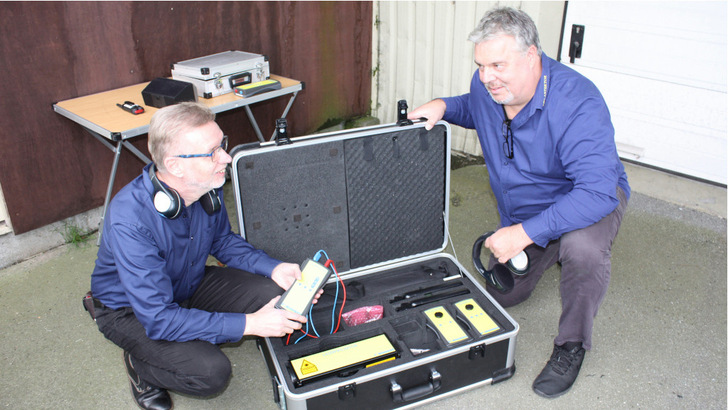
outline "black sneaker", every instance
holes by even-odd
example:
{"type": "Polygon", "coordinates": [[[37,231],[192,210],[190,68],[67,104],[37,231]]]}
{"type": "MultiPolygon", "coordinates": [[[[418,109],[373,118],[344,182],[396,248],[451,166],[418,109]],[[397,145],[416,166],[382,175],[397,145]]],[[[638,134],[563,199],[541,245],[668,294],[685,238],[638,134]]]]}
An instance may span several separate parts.
{"type": "Polygon", "coordinates": [[[172,400],[167,390],[150,385],[142,380],[137,374],[131,361],[131,357],[129,353],[124,350],[123,358],[124,362],[130,382],[132,394],[139,407],[143,409],[156,410],[167,410],[172,408],[172,400]]]}
{"type": "Polygon", "coordinates": [[[583,349],[581,343],[568,343],[562,346],[555,345],[550,359],[540,374],[535,380],[532,386],[533,390],[539,395],[548,398],[553,398],[558,397],[566,393],[573,384],[580,370],[585,354],[585,349],[583,349]]]}

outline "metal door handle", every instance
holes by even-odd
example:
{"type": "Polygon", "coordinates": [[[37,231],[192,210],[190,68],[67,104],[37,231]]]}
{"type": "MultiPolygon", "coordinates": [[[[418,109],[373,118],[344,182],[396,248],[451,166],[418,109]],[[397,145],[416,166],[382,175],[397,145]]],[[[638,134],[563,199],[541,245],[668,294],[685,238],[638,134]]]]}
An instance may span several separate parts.
{"type": "Polygon", "coordinates": [[[584,31],[585,27],[582,25],[577,25],[573,24],[572,27],[570,44],[569,53],[569,59],[571,64],[573,64],[576,58],[581,58],[581,56],[584,38],[584,31]]]}

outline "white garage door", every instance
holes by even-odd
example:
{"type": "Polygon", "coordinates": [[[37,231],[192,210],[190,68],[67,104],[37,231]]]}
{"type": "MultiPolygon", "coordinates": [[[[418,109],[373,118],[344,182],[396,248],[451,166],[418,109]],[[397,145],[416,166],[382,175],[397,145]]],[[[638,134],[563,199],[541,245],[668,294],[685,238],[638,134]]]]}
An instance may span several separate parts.
{"type": "Polygon", "coordinates": [[[612,114],[618,150],[623,158],[721,184],[726,185],[728,140],[727,121],[727,2],[664,2],[569,2],[565,16],[560,60],[590,78],[604,95],[612,114]]]}

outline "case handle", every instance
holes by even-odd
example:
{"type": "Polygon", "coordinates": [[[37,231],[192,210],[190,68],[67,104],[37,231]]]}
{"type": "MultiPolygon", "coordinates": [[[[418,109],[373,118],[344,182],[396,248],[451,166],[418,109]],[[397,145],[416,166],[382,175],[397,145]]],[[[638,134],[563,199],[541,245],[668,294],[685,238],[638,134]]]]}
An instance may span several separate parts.
{"type": "Polygon", "coordinates": [[[393,397],[393,401],[397,403],[410,401],[424,397],[438,390],[441,386],[441,374],[435,370],[432,369],[428,379],[425,383],[409,388],[405,390],[395,381],[392,382],[390,389],[393,397]]]}

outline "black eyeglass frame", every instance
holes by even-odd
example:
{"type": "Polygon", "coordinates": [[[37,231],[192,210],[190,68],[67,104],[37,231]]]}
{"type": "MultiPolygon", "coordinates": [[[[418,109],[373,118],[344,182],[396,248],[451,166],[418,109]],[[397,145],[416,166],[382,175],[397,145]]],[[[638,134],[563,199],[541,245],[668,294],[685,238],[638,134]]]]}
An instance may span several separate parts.
{"type": "Polygon", "coordinates": [[[514,141],[513,132],[511,126],[511,119],[507,119],[503,121],[502,130],[502,134],[505,140],[503,143],[503,152],[505,156],[509,159],[514,159],[514,141]]]}

